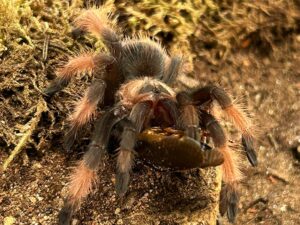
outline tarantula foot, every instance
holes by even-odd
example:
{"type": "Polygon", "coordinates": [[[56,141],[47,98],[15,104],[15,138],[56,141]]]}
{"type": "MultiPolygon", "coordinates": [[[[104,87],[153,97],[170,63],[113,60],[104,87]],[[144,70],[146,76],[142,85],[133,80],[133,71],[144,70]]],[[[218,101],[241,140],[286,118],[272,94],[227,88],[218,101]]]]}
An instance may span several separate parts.
{"type": "Polygon", "coordinates": [[[55,79],[43,92],[43,93],[46,97],[50,98],[57,92],[63,89],[67,86],[68,82],[67,80],[59,79],[55,79]]]}
{"type": "Polygon", "coordinates": [[[252,166],[257,166],[258,162],[257,160],[257,156],[253,146],[253,144],[252,140],[247,137],[242,136],[242,144],[246,152],[247,157],[252,166]]]}
{"type": "Polygon", "coordinates": [[[86,31],[80,28],[75,28],[71,31],[71,35],[74,40],[78,40],[79,38],[83,37],[86,32],[86,31]]]}
{"type": "Polygon", "coordinates": [[[229,200],[229,203],[227,213],[227,215],[229,222],[234,223],[235,221],[236,216],[238,211],[238,204],[237,206],[238,200],[239,198],[237,194],[233,194],[229,200]]]}
{"type": "Polygon", "coordinates": [[[57,224],[62,225],[67,225],[71,224],[72,213],[73,211],[72,207],[68,205],[65,205],[61,210],[59,213],[59,223],[57,224]]]}
{"type": "Polygon", "coordinates": [[[63,145],[63,149],[68,153],[72,152],[72,147],[75,142],[77,130],[75,129],[70,129],[64,138],[63,145]]]}
{"type": "Polygon", "coordinates": [[[223,186],[220,194],[220,214],[223,216],[226,212],[228,220],[230,223],[234,223],[235,221],[236,216],[238,212],[239,193],[230,185],[227,184],[226,186],[223,186]]]}
{"type": "Polygon", "coordinates": [[[207,149],[207,148],[211,149],[209,146],[199,142],[189,137],[185,136],[182,131],[173,132],[169,133],[167,129],[163,130],[159,128],[151,128],[139,134],[138,138],[139,142],[137,151],[140,157],[146,161],[150,162],[154,167],[158,167],[160,169],[179,170],[183,170],[195,168],[203,168],[213,166],[217,166],[223,163],[224,159],[222,153],[215,149],[213,149],[210,151],[203,150],[203,148],[207,149]]]}
{"type": "Polygon", "coordinates": [[[118,172],[116,175],[116,183],[115,187],[117,194],[120,198],[124,197],[128,189],[129,184],[130,176],[129,172],[118,172]]]}

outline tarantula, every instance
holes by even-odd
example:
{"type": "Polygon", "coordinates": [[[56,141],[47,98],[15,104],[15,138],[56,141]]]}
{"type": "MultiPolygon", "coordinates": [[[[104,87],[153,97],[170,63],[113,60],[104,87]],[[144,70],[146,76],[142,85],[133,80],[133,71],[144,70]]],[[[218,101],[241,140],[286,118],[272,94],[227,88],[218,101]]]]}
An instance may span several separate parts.
{"type": "Polygon", "coordinates": [[[119,196],[124,196],[127,191],[134,159],[138,152],[137,140],[150,144],[150,150],[154,159],[159,157],[163,150],[157,150],[165,146],[167,154],[162,156],[169,166],[179,165],[181,159],[176,154],[184,155],[190,150],[177,147],[190,147],[193,155],[197,150],[204,160],[199,163],[190,157],[175,169],[184,169],[194,167],[216,166],[222,163],[224,186],[221,193],[221,201],[220,208],[221,214],[227,213],[229,220],[233,222],[236,213],[238,198],[238,183],[241,177],[238,154],[228,147],[228,143],[225,133],[211,111],[213,101],[217,102],[242,133],[242,141],[248,157],[252,165],[256,165],[257,161],[252,142],[253,136],[251,126],[245,113],[236,105],[222,88],[211,85],[177,93],[170,86],[181,72],[182,64],[182,58],[177,56],[169,56],[160,44],[148,38],[128,38],[122,39],[113,28],[113,21],[108,14],[98,9],[87,9],[75,21],[77,27],[102,39],[110,53],[84,53],[69,60],[67,64],[57,70],[58,76],[45,91],[46,95],[50,96],[66,87],[73,76],[79,73],[94,72],[95,79],[75,108],[74,112],[71,116],[71,127],[65,139],[64,145],[68,152],[75,141],[77,132],[87,124],[93,117],[99,106],[105,111],[95,122],[95,126],[88,150],[71,175],[69,187],[69,193],[64,206],[59,215],[59,224],[69,224],[73,214],[79,207],[81,202],[90,192],[97,179],[97,170],[101,165],[106,148],[114,130],[118,127],[120,139],[117,155],[116,191],[119,196]],[[154,131],[150,132],[152,127],[168,128],[183,132],[183,141],[179,142],[179,136],[172,139],[177,145],[168,145],[165,137],[167,133],[154,131]],[[215,148],[210,150],[201,150],[204,145],[200,141],[203,130],[212,138],[215,148]],[[154,145],[150,135],[158,135],[160,141],[154,145]],[[196,164],[192,166],[186,165],[190,162],[196,164]]]}

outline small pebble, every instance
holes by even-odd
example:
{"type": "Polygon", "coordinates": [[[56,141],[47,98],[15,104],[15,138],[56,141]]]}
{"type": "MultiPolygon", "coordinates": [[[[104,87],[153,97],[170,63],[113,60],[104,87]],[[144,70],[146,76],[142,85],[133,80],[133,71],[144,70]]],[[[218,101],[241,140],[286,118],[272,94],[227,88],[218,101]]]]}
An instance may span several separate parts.
{"type": "Polygon", "coordinates": [[[71,223],[71,225],[75,225],[79,224],[79,220],[75,219],[73,219],[71,223]]]}
{"type": "Polygon", "coordinates": [[[39,163],[34,163],[32,166],[33,169],[41,169],[42,167],[43,166],[39,163]]]}
{"type": "Polygon", "coordinates": [[[243,61],[243,65],[247,67],[251,66],[250,65],[250,61],[246,59],[243,61]]]}
{"type": "Polygon", "coordinates": [[[31,196],[30,198],[29,196],[29,200],[33,203],[36,203],[37,199],[36,201],[36,198],[31,196]]]}
{"type": "Polygon", "coordinates": [[[44,198],[38,195],[35,197],[39,200],[37,201],[42,201],[44,198]]]}
{"type": "Polygon", "coordinates": [[[5,217],[3,222],[5,222],[2,224],[7,225],[13,225],[16,221],[16,219],[14,217],[10,216],[6,217],[5,217]]]}
{"type": "Polygon", "coordinates": [[[283,205],[280,209],[281,212],[286,212],[287,210],[287,205],[283,205]]]}
{"type": "Polygon", "coordinates": [[[255,97],[255,101],[258,106],[261,102],[262,98],[262,94],[260,93],[258,93],[255,97]]]}
{"type": "Polygon", "coordinates": [[[116,208],[115,213],[116,215],[120,213],[121,209],[120,208],[116,208]]]}

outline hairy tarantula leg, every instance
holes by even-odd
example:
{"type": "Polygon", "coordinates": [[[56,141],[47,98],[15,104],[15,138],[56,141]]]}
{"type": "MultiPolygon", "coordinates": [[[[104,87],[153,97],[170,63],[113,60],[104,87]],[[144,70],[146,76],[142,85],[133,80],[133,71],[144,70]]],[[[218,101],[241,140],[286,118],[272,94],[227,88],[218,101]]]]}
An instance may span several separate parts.
{"type": "Polygon", "coordinates": [[[102,162],[102,160],[106,147],[107,146],[112,128],[117,122],[124,118],[125,114],[123,109],[119,107],[120,108],[114,108],[100,117],[96,123],[95,129],[93,133],[92,139],[88,151],[84,155],[83,160],[79,162],[77,167],[75,167],[71,176],[70,177],[69,189],[69,193],[63,208],[62,209],[59,214],[59,224],[62,225],[68,224],[73,214],[79,207],[83,198],[84,198],[89,194],[97,180],[97,171],[99,166],[102,162]]]}
{"type": "Polygon", "coordinates": [[[164,83],[168,84],[172,84],[175,81],[179,74],[182,64],[182,58],[180,57],[172,57],[169,65],[167,70],[164,75],[163,79],[164,83]]]}
{"type": "Polygon", "coordinates": [[[252,125],[247,115],[237,105],[233,103],[229,95],[221,88],[211,85],[213,86],[208,86],[197,90],[192,92],[191,96],[196,105],[207,102],[212,100],[216,100],[228,116],[232,120],[235,125],[242,133],[242,143],[246,152],[248,159],[253,166],[257,166],[257,158],[256,153],[253,147],[253,136],[252,125]]]}
{"type": "Polygon", "coordinates": [[[94,35],[99,38],[101,38],[109,49],[111,54],[116,57],[120,56],[121,50],[122,48],[120,39],[116,32],[108,25],[112,23],[113,23],[113,19],[109,18],[110,16],[105,12],[98,9],[87,9],[89,10],[84,10],[80,16],[75,20],[75,23],[77,27],[86,31],[94,35]]]}
{"type": "Polygon", "coordinates": [[[184,129],[187,136],[199,141],[200,139],[198,127],[199,127],[199,120],[198,111],[196,107],[194,106],[192,101],[189,96],[186,93],[182,92],[177,94],[176,98],[178,103],[179,104],[181,113],[180,118],[180,122],[183,129],[184,129]]]}
{"type": "Polygon", "coordinates": [[[234,222],[237,211],[237,207],[239,199],[239,195],[237,189],[238,182],[242,179],[242,175],[239,166],[239,156],[236,152],[232,150],[227,146],[227,142],[225,134],[222,128],[215,118],[211,115],[205,112],[206,111],[201,111],[200,115],[202,124],[209,132],[213,140],[215,147],[220,150],[224,157],[224,164],[222,165],[223,177],[223,181],[226,183],[221,192],[220,212],[223,216],[225,212],[227,212],[227,216],[230,222],[234,222]]]}
{"type": "Polygon", "coordinates": [[[136,131],[135,127],[131,121],[127,120],[125,125],[125,121],[121,121],[123,122],[124,129],[122,133],[122,136],[120,146],[117,157],[117,167],[116,182],[115,186],[117,194],[122,198],[125,194],[128,188],[130,177],[130,173],[131,171],[134,158],[134,151],[133,149],[136,142],[136,131]]]}
{"type": "Polygon", "coordinates": [[[69,152],[75,140],[77,132],[88,122],[90,121],[94,114],[97,108],[98,103],[101,103],[103,99],[105,91],[106,85],[106,83],[102,80],[95,80],[91,86],[88,89],[85,94],[82,98],[77,104],[73,113],[70,117],[70,125],[71,127],[69,131],[65,137],[64,144],[64,149],[69,152]]]}
{"type": "Polygon", "coordinates": [[[67,64],[57,70],[57,74],[58,76],[49,86],[49,87],[44,90],[44,94],[51,97],[52,95],[66,87],[69,83],[72,77],[77,74],[79,73],[92,72],[96,68],[109,65],[110,64],[115,60],[112,56],[106,54],[100,53],[96,55],[92,53],[84,53],[76,57],[70,59],[67,64]]]}
{"type": "Polygon", "coordinates": [[[120,146],[117,158],[117,166],[116,185],[116,189],[117,193],[120,197],[124,196],[128,188],[130,176],[131,171],[134,158],[134,148],[136,143],[137,137],[137,133],[140,133],[143,128],[144,123],[151,109],[151,105],[146,102],[140,102],[135,105],[130,113],[128,122],[124,125],[124,129],[122,133],[121,139],[120,146]]]}

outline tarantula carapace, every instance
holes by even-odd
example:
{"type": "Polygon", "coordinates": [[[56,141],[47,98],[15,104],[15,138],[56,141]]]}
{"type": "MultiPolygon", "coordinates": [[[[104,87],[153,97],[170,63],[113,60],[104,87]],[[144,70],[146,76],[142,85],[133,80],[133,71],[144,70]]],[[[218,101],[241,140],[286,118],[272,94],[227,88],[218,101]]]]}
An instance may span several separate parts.
{"type": "Polygon", "coordinates": [[[100,117],[94,120],[95,126],[89,147],[82,160],[74,170],[71,176],[69,187],[69,193],[59,217],[60,224],[69,224],[72,215],[79,206],[83,198],[87,196],[97,180],[97,170],[102,163],[103,156],[113,133],[118,133],[120,142],[117,151],[117,157],[116,190],[119,196],[124,196],[128,187],[134,159],[139,153],[137,149],[143,146],[149,150],[144,155],[155,159],[161,157],[162,166],[167,166],[171,167],[175,165],[175,169],[184,169],[196,167],[216,166],[222,163],[224,187],[221,193],[221,202],[220,210],[223,215],[226,211],[230,221],[234,220],[238,200],[237,185],[241,177],[237,152],[229,148],[226,136],[218,121],[214,117],[211,108],[213,102],[217,102],[242,133],[242,141],[248,157],[252,165],[256,165],[256,157],[252,143],[252,130],[248,118],[242,110],[234,104],[229,96],[222,88],[215,86],[207,86],[177,93],[170,86],[181,72],[182,64],[182,57],[170,57],[160,44],[148,38],[128,38],[122,39],[113,28],[113,20],[105,13],[98,9],[89,9],[82,12],[80,16],[74,21],[77,27],[102,39],[110,53],[85,53],[70,59],[68,63],[57,71],[58,76],[45,91],[46,95],[50,96],[67,86],[72,77],[78,73],[93,72],[95,79],[82,98],[78,103],[71,117],[71,127],[65,139],[65,149],[70,150],[78,131],[92,119],[99,106],[104,112],[100,117]],[[206,148],[200,141],[203,131],[213,139],[214,149],[206,148]],[[198,162],[193,155],[198,154],[203,161],[198,162]],[[173,134],[167,129],[179,131],[180,135],[173,134]],[[177,157],[177,155],[186,156],[189,150],[192,157],[177,157]],[[168,141],[165,136],[172,136],[168,141]],[[157,131],[154,127],[160,127],[157,131]],[[171,140],[175,145],[170,144],[171,140]]]}

